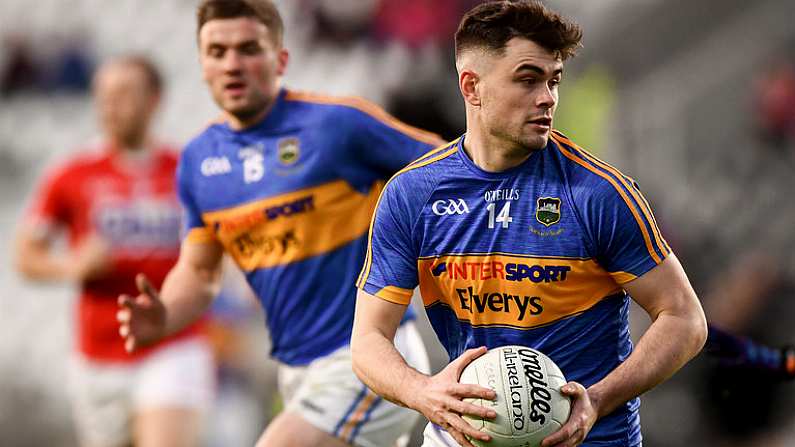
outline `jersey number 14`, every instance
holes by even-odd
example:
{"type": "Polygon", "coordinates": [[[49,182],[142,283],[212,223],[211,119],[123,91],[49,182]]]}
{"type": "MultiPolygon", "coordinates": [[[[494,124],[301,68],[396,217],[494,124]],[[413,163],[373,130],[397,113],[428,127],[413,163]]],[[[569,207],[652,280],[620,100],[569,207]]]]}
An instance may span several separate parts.
{"type": "Polygon", "coordinates": [[[489,229],[495,229],[495,223],[500,223],[503,228],[508,228],[509,224],[514,220],[510,215],[510,208],[511,202],[505,202],[502,208],[495,217],[496,205],[493,201],[487,205],[487,210],[489,211],[488,226],[489,229]]]}

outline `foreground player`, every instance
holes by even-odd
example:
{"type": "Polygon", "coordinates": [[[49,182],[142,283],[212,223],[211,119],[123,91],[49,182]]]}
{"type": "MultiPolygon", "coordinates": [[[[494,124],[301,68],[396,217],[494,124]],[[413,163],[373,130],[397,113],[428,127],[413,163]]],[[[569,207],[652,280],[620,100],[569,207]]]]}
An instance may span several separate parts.
{"type": "MultiPolygon", "coordinates": [[[[186,213],[188,231],[177,265],[168,276],[160,294],[147,286],[137,298],[120,297],[121,331],[130,350],[180,329],[201,314],[217,291],[222,252],[227,252],[243,271],[265,309],[273,356],[284,365],[280,369],[280,387],[287,409],[272,421],[258,443],[264,446],[391,446],[416,423],[418,414],[384,401],[361,384],[352,371],[349,346],[356,292],[354,283],[366,250],[366,233],[383,180],[442,141],[399,122],[362,100],[343,100],[289,91],[279,87],[289,57],[282,45],[282,23],[276,8],[266,0],[205,0],[198,8],[198,27],[201,67],[214,99],[224,112],[224,121],[210,126],[187,146],[181,157],[178,176],[179,190],[186,213]]],[[[410,315],[398,329],[397,346],[417,368],[428,370],[425,352],[410,315]]]]}
{"type": "Polygon", "coordinates": [[[422,412],[432,423],[425,430],[426,446],[472,445],[466,437],[486,440],[490,437],[467,424],[460,414],[494,418],[494,411],[461,401],[467,397],[493,398],[493,392],[484,387],[456,384],[462,368],[489,348],[512,344],[531,346],[549,355],[571,381],[561,389],[573,399],[571,418],[561,429],[544,440],[543,446],[640,446],[639,395],[672,375],[701,349],[707,333],[703,311],[681,267],[659,233],[648,205],[632,180],[582,150],[560,133],[551,131],[565,59],[573,54],[582,37],[579,27],[532,1],[497,1],[478,6],[465,15],[456,35],[456,61],[467,114],[467,133],[457,141],[418,160],[399,172],[385,187],[374,215],[366,263],[361,273],[352,346],[355,373],[376,392],[390,400],[422,412]],[[392,344],[393,334],[418,284],[433,328],[453,361],[440,373],[430,377],[408,367],[392,344]],[[630,296],[647,311],[653,323],[633,351],[629,336],[627,316],[630,296]]]}
{"type": "Polygon", "coordinates": [[[202,415],[211,403],[214,380],[214,366],[209,347],[196,325],[188,326],[157,346],[129,355],[119,337],[115,320],[117,295],[136,291],[135,274],[142,271],[158,286],[178,257],[180,210],[173,180],[177,163],[177,154],[169,148],[154,142],[147,133],[161,94],[160,75],[148,60],[138,57],[125,57],[102,65],[94,80],[94,93],[105,140],[97,151],[82,153],[57,167],[43,182],[18,237],[17,262],[19,270],[30,279],[75,282],[81,287],[77,318],[77,351],[72,362],[74,407],[80,442],[86,446],[194,446],[198,445],[202,415]],[[54,249],[54,242],[60,228],[67,231],[70,249],[65,255],[54,249]]]}

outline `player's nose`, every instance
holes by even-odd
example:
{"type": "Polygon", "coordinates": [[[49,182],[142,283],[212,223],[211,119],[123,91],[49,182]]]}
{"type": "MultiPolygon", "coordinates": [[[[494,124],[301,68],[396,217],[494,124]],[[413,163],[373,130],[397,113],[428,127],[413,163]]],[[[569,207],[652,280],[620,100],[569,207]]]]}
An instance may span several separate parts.
{"type": "Polygon", "coordinates": [[[240,70],[242,66],[242,58],[238,51],[227,51],[224,55],[223,63],[222,68],[227,72],[236,72],[240,70]]]}

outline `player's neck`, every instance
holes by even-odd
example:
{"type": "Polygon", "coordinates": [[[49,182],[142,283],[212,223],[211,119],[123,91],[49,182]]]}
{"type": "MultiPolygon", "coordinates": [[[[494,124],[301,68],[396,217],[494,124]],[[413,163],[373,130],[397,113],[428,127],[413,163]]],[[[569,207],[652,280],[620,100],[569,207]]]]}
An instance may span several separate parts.
{"type": "Polygon", "coordinates": [[[272,95],[272,99],[253,115],[235,115],[226,111],[223,112],[226,117],[228,125],[232,130],[239,131],[244,130],[261,122],[267,117],[274,107],[278,99],[280,88],[277,87],[272,95]]]}
{"type": "Polygon", "coordinates": [[[488,172],[496,173],[505,171],[521,164],[529,158],[532,152],[525,148],[519,147],[514,144],[490,135],[482,129],[475,127],[468,129],[463,146],[466,153],[476,166],[488,172]]]}
{"type": "Polygon", "coordinates": [[[150,142],[148,137],[141,135],[143,136],[132,138],[126,138],[110,137],[109,140],[111,150],[118,153],[132,156],[136,156],[145,152],[146,152],[150,142]]]}
{"type": "Polygon", "coordinates": [[[228,124],[230,128],[236,131],[244,130],[255,125],[263,120],[271,110],[273,104],[269,104],[266,108],[264,108],[255,115],[243,117],[234,115],[228,112],[224,112],[228,124]]]}

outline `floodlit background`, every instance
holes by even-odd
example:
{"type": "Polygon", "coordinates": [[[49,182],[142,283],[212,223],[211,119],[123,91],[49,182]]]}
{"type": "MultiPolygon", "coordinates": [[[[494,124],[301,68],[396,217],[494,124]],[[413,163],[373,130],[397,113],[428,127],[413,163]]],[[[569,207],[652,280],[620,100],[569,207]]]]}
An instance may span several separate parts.
{"type": "MultiPolygon", "coordinates": [[[[683,263],[713,323],[776,346],[795,342],[795,235],[795,2],[790,0],[559,0],[546,3],[577,20],[585,30],[584,47],[567,68],[555,127],[637,180],[656,212],[658,223],[683,263]]],[[[0,254],[0,446],[75,445],[65,390],[67,360],[70,352],[74,289],[26,284],[13,271],[10,254],[15,226],[38,175],[49,164],[96,140],[98,133],[87,88],[94,68],[106,58],[132,51],[152,56],[166,75],[166,96],[155,130],[161,138],[181,145],[218,113],[201,81],[195,45],[195,0],[0,0],[0,254]]],[[[358,95],[379,103],[401,119],[452,139],[464,131],[463,111],[452,60],[452,36],[462,12],[477,2],[470,0],[277,0],[286,22],[286,47],[292,52],[285,83],[288,87],[333,94],[358,95]]],[[[644,396],[642,410],[644,446],[795,446],[795,387],[790,383],[777,384],[751,377],[725,374],[702,355],[671,380],[644,396]]],[[[260,312],[231,274],[228,300],[215,313],[228,331],[216,335],[226,341],[216,413],[207,427],[207,446],[250,446],[280,402],[273,397],[273,364],[269,362],[260,312]]],[[[426,331],[436,369],[447,361],[433,336],[426,331]]],[[[644,312],[634,309],[633,328],[636,339],[647,323],[644,312]]]]}

